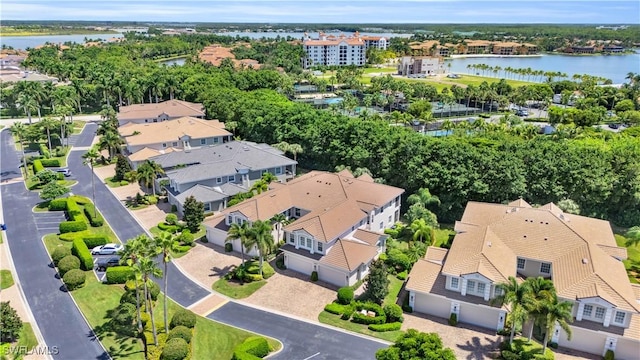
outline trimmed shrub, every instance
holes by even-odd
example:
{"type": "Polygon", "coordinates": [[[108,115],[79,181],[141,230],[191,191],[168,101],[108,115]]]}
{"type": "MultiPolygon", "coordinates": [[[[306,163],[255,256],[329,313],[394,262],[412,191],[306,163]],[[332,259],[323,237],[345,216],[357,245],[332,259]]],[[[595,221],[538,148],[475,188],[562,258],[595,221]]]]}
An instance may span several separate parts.
{"type": "Polygon", "coordinates": [[[80,267],[80,261],[77,256],[72,255],[68,255],[61,259],[58,263],[58,271],[60,276],[63,277],[68,271],[81,268],[80,267]]]}
{"type": "Polygon", "coordinates": [[[37,173],[44,170],[44,166],[42,164],[41,160],[37,159],[33,161],[33,170],[34,174],[38,174],[37,173]]]}
{"type": "Polygon", "coordinates": [[[158,228],[163,231],[166,231],[170,233],[175,234],[179,229],[180,228],[176,225],[168,225],[163,222],[162,222],[158,224],[158,228]]]}
{"type": "Polygon", "coordinates": [[[88,218],[90,223],[92,227],[98,227],[103,225],[104,224],[104,220],[102,216],[99,212],[97,212],[94,205],[90,203],[88,203],[84,205],[84,213],[87,218],[88,218]]]}
{"type": "Polygon", "coordinates": [[[184,229],[178,237],[178,241],[183,245],[187,245],[189,246],[193,244],[194,242],[194,236],[188,229],[184,229]]]}
{"type": "Polygon", "coordinates": [[[50,158],[50,153],[46,145],[44,144],[39,144],[39,146],[38,150],[40,154],[46,158],[50,158]]]}
{"type": "Polygon", "coordinates": [[[372,324],[368,326],[368,329],[372,331],[379,332],[396,331],[401,329],[401,322],[389,322],[391,323],[379,324],[372,324]]]}
{"type": "Polygon", "coordinates": [[[121,180],[119,183],[120,186],[125,186],[129,184],[130,183],[126,180],[121,180]]]}
{"type": "Polygon", "coordinates": [[[233,245],[230,243],[225,243],[224,248],[225,248],[225,252],[232,252],[233,250],[233,245]]]}
{"type": "Polygon", "coordinates": [[[87,197],[80,195],[72,195],[68,197],[77,203],[77,204],[82,205],[90,204],[91,202],[91,200],[87,197]]]}
{"type": "Polygon", "coordinates": [[[349,304],[353,301],[354,297],[354,290],[350,287],[343,287],[338,290],[337,295],[337,299],[339,303],[345,305],[349,304]]]}
{"type": "Polygon", "coordinates": [[[610,350],[607,350],[604,356],[604,360],[615,360],[615,356],[614,351],[609,349],[610,350]]]}
{"type": "Polygon", "coordinates": [[[92,249],[95,247],[107,244],[108,240],[106,236],[102,235],[93,235],[89,236],[83,236],[81,237],[88,249],[92,249]]]}
{"type": "Polygon", "coordinates": [[[269,354],[270,350],[269,344],[265,338],[257,336],[252,336],[248,338],[234,349],[234,359],[237,353],[246,353],[258,358],[262,358],[269,354]]]}
{"type": "Polygon", "coordinates": [[[400,306],[396,304],[389,304],[391,305],[386,305],[383,309],[385,314],[387,318],[387,322],[390,323],[399,322],[403,322],[403,318],[402,314],[403,314],[402,308],[400,306]]]}
{"type": "Polygon", "coordinates": [[[65,198],[57,198],[59,199],[54,199],[49,202],[48,206],[48,210],[51,211],[65,211],[67,208],[67,199],[65,198]]]}
{"type": "Polygon", "coordinates": [[[92,256],[84,241],[79,238],[73,239],[72,254],[76,256],[80,259],[81,267],[84,270],[92,270],[94,265],[92,256]]]}
{"type": "Polygon", "coordinates": [[[74,218],[81,214],[82,214],[82,210],[78,204],[73,198],[69,197],[68,199],[67,197],[67,212],[70,218],[74,218]]]}
{"type": "Polygon", "coordinates": [[[40,161],[43,167],[60,167],[61,165],[60,161],[57,159],[41,159],[40,161]]]}
{"type": "Polygon", "coordinates": [[[168,225],[177,225],[178,221],[178,218],[176,214],[175,214],[169,213],[171,214],[166,215],[165,219],[165,223],[168,225]]]}
{"type": "Polygon", "coordinates": [[[84,232],[70,232],[68,233],[63,233],[59,235],[60,240],[71,242],[75,239],[87,234],[84,232]]]}
{"type": "Polygon", "coordinates": [[[181,338],[187,342],[188,343],[190,343],[192,337],[192,333],[190,329],[184,326],[177,326],[168,332],[168,340],[175,338],[181,338]]]}
{"type": "Polygon", "coordinates": [[[275,274],[275,270],[273,268],[268,262],[264,261],[263,264],[263,277],[264,279],[268,279],[269,278],[275,274]]]}
{"type": "Polygon", "coordinates": [[[350,320],[352,316],[355,311],[355,307],[351,305],[347,305],[349,306],[345,306],[344,311],[341,317],[342,320],[350,320]]]}
{"type": "Polygon", "coordinates": [[[176,247],[176,252],[183,253],[185,253],[189,251],[192,247],[193,246],[187,245],[179,245],[177,246],[176,247]]]}
{"type": "Polygon", "coordinates": [[[84,221],[78,220],[80,221],[69,221],[61,222],[59,226],[59,232],[62,234],[71,232],[75,232],[87,230],[87,225],[85,221],[84,221]]]}
{"type": "Polygon", "coordinates": [[[358,311],[359,312],[354,312],[351,319],[352,322],[366,325],[377,324],[384,324],[386,321],[386,316],[384,315],[372,317],[363,314],[358,311]]]}
{"type": "Polygon", "coordinates": [[[167,341],[163,349],[161,354],[160,359],[165,360],[182,360],[186,358],[189,351],[187,342],[181,338],[174,338],[167,341]]]}
{"type": "Polygon", "coordinates": [[[85,282],[86,278],[85,272],[79,269],[72,269],[65,273],[63,277],[63,281],[68,290],[71,291],[79,288],[83,286],[85,282]]]}
{"type": "Polygon", "coordinates": [[[454,326],[458,325],[457,324],[457,314],[455,313],[451,313],[450,317],[448,321],[449,325],[454,326]]]}
{"type": "Polygon", "coordinates": [[[62,173],[56,173],[56,176],[57,180],[64,180],[64,174],[62,173]]]}
{"type": "Polygon", "coordinates": [[[347,307],[347,306],[336,303],[329,303],[331,304],[327,304],[324,308],[324,310],[330,313],[337,315],[342,315],[345,311],[347,307]]]}
{"type": "Polygon", "coordinates": [[[397,279],[402,280],[406,280],[406,279],[408,275],[406,270],[401,272],[396,275],[397,279]]]}
{"type": "Polygon", "coordinates": [[[173,213],[177,212],[177,207],[174,203],[174,205],[171,205],[171,212],[173,213]]]}
{"type": "Polygon", "coordinates": [[[59,246],[52,252],[51,257],[54,265],[57,266],[61,259],[62,259],[67,256],[71,255],[71,250],[68,248],[63,246],[59,246]]]}
{"type": "Polygon", "coordinates": [[[318,275],[317,271],[313,271],[311,274],[310,280],[313,282],[319,281],[318,280],[318,275]]]}
{"type": "MultiPolygon", "coordinates": [[[[133,269],[128,266],[113,266],[115,267],[110,267],[106,269],[106,282],[109,284],[124,284],[133,277],[133,269]]],[[[135,292],[131,291],[133,294],[134,304],[135,302],[135,292]]]]}
{"type": "Polygon", "coordinates": [[[246,272],[241,272],[243,281],[248,283],[250,282],[254,282],[263,280],[263,276],[262,276],[259,274],[254,274],[246,272]]]}
{"type": "Polygon", "coordinates": [[[188,328],[194,328],[196,323],[197,318],[194,312],[184,309],[180,309],[174,314],[170,322],[170,328],[172,329],[178,326],[184,326],[188,328]]]}
{"type": "Polygon", "coordinates": [[[136,318],[136,306],[130,303],[124,302],[119,305],[113,312],[112,316],[111,321],[119,325],[124,326],[131,326],[136,318]]]}
{"type": "Polygon", "coordinates": [[[411,267],[411,262],[408,256],[398,249],[390,249],[387,253],[387,257],[386,264],[400,272],[407,270],[411,267]]]}

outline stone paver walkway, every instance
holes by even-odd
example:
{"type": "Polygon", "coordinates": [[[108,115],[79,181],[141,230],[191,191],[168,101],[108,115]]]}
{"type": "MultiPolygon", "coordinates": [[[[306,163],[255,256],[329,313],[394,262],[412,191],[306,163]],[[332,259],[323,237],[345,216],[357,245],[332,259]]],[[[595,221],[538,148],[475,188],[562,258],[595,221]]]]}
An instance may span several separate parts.
{"type": "Polygon", "coordinates": [[[218,294],[212,294],[190,306],[188,309],[199,315],[204,316],[209,314],[229,301],[218,294]]]}

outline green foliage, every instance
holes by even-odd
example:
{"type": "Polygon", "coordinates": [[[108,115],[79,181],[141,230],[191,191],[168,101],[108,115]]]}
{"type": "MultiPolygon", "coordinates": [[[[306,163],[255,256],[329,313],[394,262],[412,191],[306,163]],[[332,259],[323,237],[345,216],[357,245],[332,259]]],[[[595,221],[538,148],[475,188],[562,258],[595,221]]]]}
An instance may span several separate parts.
{"type": "Polygon", "coordinates": [[[163,360],[182,360],[186,358],[188,354],[189,350],[187,342],[181,338],[174,338],[169,340],[165,343],[160,359],[163,360]]]}
{"type": "Polygon", "coordinates": [[[61,277],[63,277],[68,271],[81,268],[80,267],[80,262],[79,258],[73,255],[68,255],[61,259],[58,263],[58,271],[61,277]]]}
{"type": "Polygon", "coordinates": [[[131,166],[126,158],[122,155],[117,155],[116,158],[115,176],[113,178],[114,181],[120,181],[125,180],[125,175],[132,170],[131,166]]]}
{"type": "Polygon", "coordinates": [[[452,326],[456,326],[458,321],[457,320],[457,315],[456,313],[452,313],[451,312],[450,317],[448,321],[448,324],[452,326]]]}
{"type": "Polygon", "coordinates": [[[229,243],[225,243],[225,247],[224,245],[225,252],[232,252],[233,250],[233,244],[229,243]]]}
{"type": "Polygon", "coordinates": [[[86,278],[85,272],[79,269],[72,269],[65,273],[63,277],[63,281],[68,290],[72,291],[81,287],[84,285],[86,278]]]}
{"type": "Polygon", "coordinates": [[[178,218],[176,214],[170,213],[171,214],[167,214],[165,218],[165,223],[169,225],[177,225],[178,221],[178,218]]]}
{"type": "Polygon", "coordinates": [[[381,349],[376,352],[376,360],[400,360],[423,359],[456,360],[454,352],[449,348],[443,348],[442,341],[437,333],[423,333],[414,329],[410,329],[399,337],[399,339],[387,349],[381,349]]]}
{"type": "Polygon", "coordinates": [[[170,328],[172,329],[178,326],[184,326],[188,328],[194,328],[196,323],[197,317],[194,313],[186,309],[181,309],[176,311],[171,319],[170,324],[170,328]]]}
{"type": "Polygon", "coordinates": [[[134,304],[127,302],[122,302],[119,306],[115,308],[111,315],[111,321],[115,324],[120,326],[129,327],[133,324],[136,318],[136,307],[134,304]]]}
{"type": "Polygon", "coordinates": [[[347,305],[351,303],[354,299],[354,290],[350,287],[343,287],[337,290],[337,299],[339,304],[347,305]]]}
{"type": "Polygon", "coordinates": [[[389,284],[388,273],[386,265],[381,260],[376,260],[371,263],[370,267],[370,271],[365,284],[365,296],[372,301],[380,305],[389,292],[388,288],[389,284]]]}
{"type": "Polygon", "coordinates": [[[70,197],[66,199],[67,201],[67,212],[71,218],[74,218],[82,213],[82,211],[80,207],[73,198],[70,197]]]}
{"type": "Polygon", "coordinates": [[[102,216],[99,212],[97,212],[95,207],[94,205],[90,203],[86,203],[84,206],[84,213],[85,215],[88,219],[92,227],[99,227],[103,225],[104,225],[104,220],[102,216]]]}
{"type": "Polygon", "coordinates": [[[399,305],[395,304],[389,304],[391,305],[386,305],[383,309],[385,314],[387,318],[387,322],[391,323],[396,322],[400,322],[400,324],[404,320],[402,315],[403,313],[402,309],[399,305]]]}
{"type": "Polygon", "coordinates": [[[50,181],[49,183],[45,184],[41,191],[39,195],[41,199],[46,200],[52,200],[56,198],[60,197],[70,192],[69,188],[65,186],[60,184],[56,181],[50,181]]]}
{"type": "Polygon", "coordinates": [[[53,181],[58,180],[59,178],[60,173],[53,172],[52,170],[46,169],[35,174],[35,179],[41,184],[46,184],[53,181]]]}
{"type": "Polygon", "coordinates": [[[265,338],[257,336],[253,336],[248,338],[234,349],[234,359],[251,359],[249,358],[241,356],[244,354],[249,354],[257,358],[263,358],[268,355],[271,350],[267,341],[265,338]]]}
{"type": "Polygon", "coordinates": [[[72,245],[72,254],[78,257],[80,261],[81,267],[84,271],[93,270],[93,259],[89,249],[83,240],[79,238],[74,238],[72,245]]]}
{"type": "Polygon", "coordinates": [[[52,252],[51,257],[54,265],[57,266],[60,261],[61,260],[65,257],[71,255],[71,249],[67,247],[63,246],[59,246],[52,252]]]}
{"type": "Polygon", "coordinates": [[[11,343],[18,339],[21,330],[23,325],[21,320],[15,309],[11,308],[9,301],[0,302],[0,343],[11,343]]]}
{"type": "Polygon", "coordinates": [[[554,359],[554,354],[550,349],[546,349],[545,353],[542,355],[542,345],[536,342],[530,342],[525,338],[516,338],[511,344],[505,343],[501,354],[503,358],[516,360],[529,359],[552,360],[554,359]]]}
{"type": "Polygon", "coordinates": [[[337,315],[341,315],[347,310],[349,306],[348,305],[344,305],[337,303],[333,303],[327,304],[324,308],[324,310],[330,313],[337,315]]]}
{"type": "Polygon", "coordinates": [[[106,236],[104,235],[92,235],[88,236],[83,236],[81,237],[88,249],[92,249],[95,247],[107,244],[108,240],[106,236]]]}
{"type": "Polygon", "coordinates": [[[377,332],[379,332],[396,331],[401,329],[402,323],[400,322],[389,322],[391,323],[379,324],[372,324],[368,326],[368,329],[377,332]]]}
{"type": "Polygon", "coordinates": [[[50,153],[45,144],[39,144],[39,151],[40,155],[41,155],[46,159],[50,158],[50,153]]]}
{"type": "Polygon", "coordinates": [[[40,161],[43,167],[60,167],[61,165],[60,161],[57,159],[42,159],[38,161],[40,161]]]}
{"type": "Polygon", "coordinates": [[[174,234],[178,232],[180,228],[178,225],[169,225],[162,222],[158,224],[158,228],[163,231],[165,231],[174,234]]]}
{"type": "Polygon", "coordinates": [[[318,275],[317,271],[313,271],[311,274],[310,280],[313,282],[319,281],[318,280],[318,275]]]}
{"type": "Polygon", "coordinates": [[[194,196],[190,196],[185,199],[185,202],[183,208],[184,216],[183,214],[183,219],[186,223],[186,227],[193,233],[198,232],[200,225],[204,219],[204,203],[197,201],[194,196]]]}
{"type": "MultiPolygon", "coordinates": [[[[134,274],[133,269],[128,266],[116,266],[112,267],[108,267],[106,270],[106,282],[109,284],[125,284],[128,280],[133,278],[134,274]]],[[[134,294],[135,299],[135,291],[134,294]]]]}
{"type": "Polygon", "coordinates": [[[62,234],[72,232],[76,232],[80,231],[87,230],[87,225],[85,221],[66,221],[59,224],[59,232],[62,234]]]}
{"type": "Polygon", "coordinates": [[[187,229],[183,230],[177,239],[181,244],[187,246],[191,246],[194,242],[194,237],[192,233],[187,229]]]}
{"type": "Polygon", "coordinates": [[[34,174],[36,174],[44,170],[44,167],[40,159],[37,159],[33,161],[33,170],[34,174]]]}
{"type": "Polygon", "coordinates": [[[615,360],[615,354],[613,350],[608,349],[605,354],[604,356],[604,360],[615,360]]]}
{"type": "Polygon", "coordinates": [[[167,340],[168,339],[169,340],[173,338],[181,338],[187,342],[188,343],[190,343],[192,338],[192,330],[184,326],[177,326],[170,330],[167,340]]]}
{"type": "Polygon", "coordinates": [[[403,253],[400,249],[396,248],[392,248],[387,250],[387,255],[386,264],[393,268],[397,271],[401,272],[406,271],[411,268],[412,264],[410,260],[407,255],[403,253]]]}
{"type": "Polygon", "coordinates": [[[400,280],[406,280],[406,279],[408,275],[407,271],[405,271],[407,270],[403,271],[397,274],[396,277],[400,280]]]}
{"type": "Polygon", "coordinates": [[[50,201],[48,205],[48,210],[51,211],[63,211],[67,209],[67,199],[63,198],[58,198],[60,199],[56,199],[50,200],[50,201]]]}
{"type": "Polygon", "coordinates": [[[367,325],[376,324],[384,324],[386,321],[386,316],[384,315],[377,316],[373,317],[366,315],[356,311],[357,312],[354,312],[352,316],[351,321],[355,323],[367,325]]]}

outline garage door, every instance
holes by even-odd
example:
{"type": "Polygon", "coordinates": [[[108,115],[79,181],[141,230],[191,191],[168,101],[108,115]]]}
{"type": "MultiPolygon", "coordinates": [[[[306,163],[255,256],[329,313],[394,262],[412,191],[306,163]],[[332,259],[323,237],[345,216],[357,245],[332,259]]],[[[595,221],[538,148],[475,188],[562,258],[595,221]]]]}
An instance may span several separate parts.
{"type": "Polygon", "coordinates": [[[286,264],[287,268],[304,274],[310,275],[313,270],[313,265],[309,260],[290,254],[286,254],[287,260],[286,264]]]}
{"type": "Polygon", "coordinates": [[[451,302],[447,299],[440,297],[427,295],[425,294],[416,293],[415,296],[414,306],[414,310],[417,312],[428,314],[445,318],[449,318],[450,313],[451,309],[451,302]]]}
{"type": "Polygon", "coordinates": [[[498,316],[498,312],[490,308],[473,305],[474,304],[460,303],[460,315],[458,321],[474,325],[492,329],[496,329],[499,315],[498,316]]]}
{"type": "Polygon", "coordinates": [[[319,266],[319,280],[333,284],[341,287],[346,285],[346,274],[338,270],[325,266],[319,266]]]}
{"type": "Polygon", "coordinates": [[[224,246],[227,233],[218,229],[208,229],[207,232],[207,238],[209,242],[220,246],[224,246]]]}

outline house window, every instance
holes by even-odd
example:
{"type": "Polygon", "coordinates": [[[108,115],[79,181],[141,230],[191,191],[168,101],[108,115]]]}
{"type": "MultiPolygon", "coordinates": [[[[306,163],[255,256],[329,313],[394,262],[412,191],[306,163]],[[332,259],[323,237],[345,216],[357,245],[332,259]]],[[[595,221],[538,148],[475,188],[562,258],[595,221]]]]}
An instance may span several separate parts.
{"type": "Polygon", "coordinates": [[[604,319],[605,312],[606,312],[605,308],[601,307],[597,307],[595,311],[595,318],[598,319],[604,319]]]}
{"type": "Polygon", "coordinates": [[[312,239],[308,238],[306,240],[306,247],[310,249],[312,249],[312,239]]]}
{"type": "Polygon", "coordinates": [[[221,184],[223,182],[222,177],[218,177],[217,179],[216,177],[216,184],[221,184]]]}
{"type": "Polygon", "coordinates": [[[275,174],[278,175],[282,174],[282,169],[281,167],[277,167],[276,169],[275,167],[275,174]]]}
{"type": "Polygon", "coordinates": [[[289,243],[294,244],[295,242],[295,235],[292,233],[290,233],[289,238],[289,243]]]}
{"type": "Polygon", "coordinates": [[[380,222],[379,227],[379,229],[383,229],[384,225],[383,222],[380,222]]]}
{"type": "Polygon", "coordinates": [[[202,145],[206,145],[206,139],[200,139],[200,144],[202,145]]]}
{"type": "Polygon", "coordinates": [[[213,137],[213,142],[216,143],[220,142],[219,141],[219,138],[215,137],[214,139],[213,137]]]}
{"type": "Polygon", "coordinates": [[[323,252],[323,244],[320,242],[318,242],[317,245],[317,251],[319,252],[323,252]]]}
{"type": "Polygon", "coordinates": [[[474,292],[475,288],[475,282],[473,281],[467,281],[467,293],[470,293],[474,292]]]}
{"type": "Polygon", "coordinates": [[[540,269],[540,273],[545,274],[550,274],[551,263],[541,263],[540,269]]]}
{"type": "Polygon", "coordinates": [[[498,287],[496,287],[494,292],[495,294],[495,296],[500,296],[504,295],[504,290],[502,288],[498,287]]]}
{"type": "Polygon", "coordinates": [[[589,305],[584,305],[583,312],[583,316],[587,317],[591,317],[593,309],[593,306],[589,305]]]}
{"type": "Polygon", "coordinates": [[[211,204],[209,203],[204,203],[204,211],[211,211],[211,204]]]}
{"type": "Polygon", "coordinates": [[[526,267],[525,266],[526,260],[524,259],[518,258],[517,261],[517,269],[522,270],[526,267]]]}
{"type": "Polygon", "coordinates": [[[233,218],[232,216],[228,216],[227,218],[227,222],[229,225],[233,223],[233,218]]]}
{"type": "Polygon", "coordinates": [[[233,176],[228,176],[228,182],[235,182],[235,175],[231,175],[233,176]]]}
{"type": "Polygon", "coordinates": [[[391,214],[388,218],[388,222],[391,223],[392,222],[392,218],[391,214]]]}
{"type": "Polygon", "coordinates": [[[478,283],[477,286],[477,293],[484,293],[486,286],[486,284],[484,283],[478,283]]]}
{"type": "Polygon", "coordinates": [[[616,311],[614,318],[614,323],[620,324],[624,324],[625,320],[626,313],[618,311],[616,311]]]}
{"type": "Polygon", "coordinates": [[[459,287],[459,279],[457,278],[451,278],[450,287],[453,289],[458,289],[459,287]]]}
{"type": "Polygon", "coordinates": [[[299,208],[295,208],[294,212],[294,216],[296,217],[300,217],[301,216],[301,212],[299,208]]]}
{"type": "Polygon", "coordinates": [[[165,148],[167,147],[167,144],[166,143],[162,143],[162,147],[165,148]]]}

